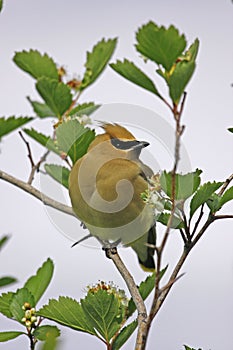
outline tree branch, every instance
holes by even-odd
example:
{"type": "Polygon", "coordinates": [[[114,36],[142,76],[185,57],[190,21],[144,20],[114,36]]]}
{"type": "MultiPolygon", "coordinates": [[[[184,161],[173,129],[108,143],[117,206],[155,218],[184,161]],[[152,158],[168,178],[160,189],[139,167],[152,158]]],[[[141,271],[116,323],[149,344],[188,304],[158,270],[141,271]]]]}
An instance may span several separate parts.
{"type": "Polygon", "coordinates": [[[23,190],[41,201],[46,205],[58,210],[69,215],[75,216],[74,212],[73,212],[72,208],[57,201],[49,197],[31,185],[16,178],[0,170],[0,179],[1,179],[23,190]]]}
{"type": "Polygon", "coordinates": [[[104,248],[107,257],[111,259],[122,276],[127,286],[132,297],[138,312],[138,330],[136,343],[135,350],[139,350],[143,348],[146,342],[146,338],[144,337],[145,331],[147,327],[147,313],[145,305],[143,300],[140,294],[137,286],[132,276],[124,264],[119,255],[116,247],[112,248],[104,248]]]}

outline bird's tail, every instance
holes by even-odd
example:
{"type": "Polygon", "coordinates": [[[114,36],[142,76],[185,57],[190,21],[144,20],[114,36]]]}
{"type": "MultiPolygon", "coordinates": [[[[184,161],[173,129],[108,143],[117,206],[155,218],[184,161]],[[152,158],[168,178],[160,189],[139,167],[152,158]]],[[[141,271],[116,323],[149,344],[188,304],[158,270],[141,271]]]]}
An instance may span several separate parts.
{"type": "Polygon", "coordinates": [[[154,271],[155,269],[154,254],[154,248],[148,246],[148,244],[155,246],[156,242],[156,230],[154,225],[147,233],[132,243],[130,245],[136,253],[138,257],[139,262],[141,266],[144,271],[154,271]]]}

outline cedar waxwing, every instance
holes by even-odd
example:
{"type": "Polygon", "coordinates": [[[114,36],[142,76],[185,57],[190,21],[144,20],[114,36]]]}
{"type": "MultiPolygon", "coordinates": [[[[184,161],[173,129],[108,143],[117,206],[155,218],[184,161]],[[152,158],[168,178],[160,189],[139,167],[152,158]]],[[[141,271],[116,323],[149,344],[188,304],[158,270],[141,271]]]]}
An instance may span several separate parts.
{"type": "Polygon", "coordinates": [[[120,240],[124,246],[131,246],[137,254],[140,264],[144,270],[152,270],[155,268],[153,256],[154,250],[145,244],[155,245],[155,236],[154,217],[153,210],[151,206],[143,202],[141,195],[148,187],[147,178],[153,175],[153,171],[139,160],[139,156],[142,149],[150,144],[136,139],[128,130],[117,124],[110,124],[106,123],[101,126],[106,133],[98,135],[90,145],[86,154],[76,162],[71,171],[69,181],[69,192],[73,209],[78,218],[84,223],[92,235],[103,241],[114,242],[120,240]]]}

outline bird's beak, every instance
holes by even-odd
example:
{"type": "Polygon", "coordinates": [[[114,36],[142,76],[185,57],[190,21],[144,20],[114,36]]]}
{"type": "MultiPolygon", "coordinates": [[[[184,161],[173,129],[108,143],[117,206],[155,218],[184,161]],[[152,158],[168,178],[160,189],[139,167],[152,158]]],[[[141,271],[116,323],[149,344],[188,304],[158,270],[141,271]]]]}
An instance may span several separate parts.
{"type": "Polygon", "coordinates": [[[141,150],[141,149],[146,147],[149,146],[149,143],[145,141],[138,141],[138,143],[134,146],[133,147],[134,150],[141,150]]]}

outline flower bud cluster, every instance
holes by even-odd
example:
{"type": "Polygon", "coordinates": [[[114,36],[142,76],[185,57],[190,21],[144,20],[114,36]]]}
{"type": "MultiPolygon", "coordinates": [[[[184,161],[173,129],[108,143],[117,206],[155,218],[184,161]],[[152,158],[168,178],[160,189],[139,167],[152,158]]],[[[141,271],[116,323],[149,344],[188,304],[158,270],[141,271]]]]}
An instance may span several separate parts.
{"type": "Polygon", "coordinates": [[[120,289],[116,286],[115,286],[113,282],[111,282],[107,283],[103,281],[99,281],[97,284],[90,286],[87,287],[88,291],[89,292],[93,294],[99,291],[100,290],[104,290],[109,294],[113,294],[125,308],[126,307],[128,306],[128,298],[127,298],[124,290],[120,289]]]}
{"type": "Polygon", "coordinates": [[[150,205],[154,208],[155,212],[155,216],[156,215],[163,212],[164,210],[164,197],[161,190],[160,179],[160,173],[159,175],[158,173],[153,175],[149,180],[148,178],[148,189],[147,189],[141,194],[141,198],[142,198],[144,202],[150,205]]]}
{"type": "Polygon", "coordinates": [[[36,311],[34,307],[33,309],[30,304],[31,303],[25,302],[23,306],[22,307],[23,310],[25,311],[24,316],[21,321],[26,324],[25,325],[25,326],[30,329],[30,328],[34,327],[36,322],[37,322],[37,316],[35,315],[36,311]]]}

